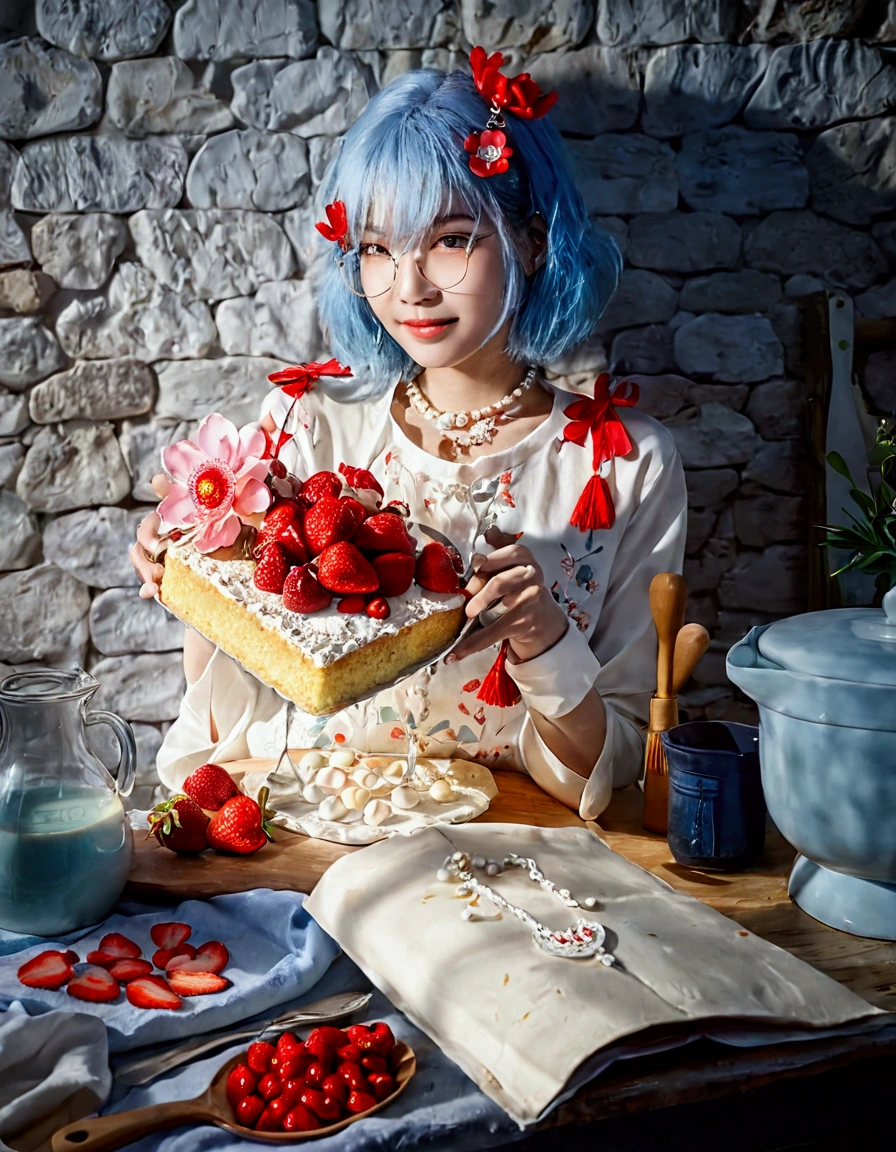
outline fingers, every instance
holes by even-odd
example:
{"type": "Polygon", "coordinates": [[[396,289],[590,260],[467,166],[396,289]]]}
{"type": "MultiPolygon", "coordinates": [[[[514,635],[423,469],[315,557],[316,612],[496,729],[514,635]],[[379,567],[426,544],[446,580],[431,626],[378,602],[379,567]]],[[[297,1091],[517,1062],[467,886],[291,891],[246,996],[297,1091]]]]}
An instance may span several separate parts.
{"type": "Polygon", "coordinates": [[[162,565],[154,561],[152,557],[159,542],[158,528],[160,521],[157,513],[153,512],[146,516],[138,526],[136,543],[129,550],[129,557],[141,580],[140,597],[149,599],[155,596],[159,591],[164,570],[162,565]]]}
{"type": "Polygon", "coordinates": [[[171,486],[171,481],[165,473],[155,474],[151,481],[151,485],[154,491],[160,498],[164,498],[168,493],[171,486]]]}
{"type": "Polygon", "coordinates": [[[481,558],[481,563],[474,563],[475,574],[490,575],[509,568],[527,565],[531,565],[536,569],[539,582],[543,582],[543,573],[531,551],[527,548],[519,544],[512,544],[495,550],[487,556],[481,558]]]}
{"type": "Polygon", "coordinates": [[[456,646],[445,660],[450,664],[456,659],[461,659],[508,639],[532,642],[539,632],[543,614],[539,607],[541,598],[539,585],[530,585],[507,596],[504,601],[509,610],[492,623],[473,632],[456,646]]]}
{"type": "Polygon", "coordinates": [[[468,617],[476,616],[497,601],[530,586],[538,586],[540,582],[537,566],[529,564],[500,571],[487,580],[483,587],[471,597],[466,606],[466,613],[468,617]]]}

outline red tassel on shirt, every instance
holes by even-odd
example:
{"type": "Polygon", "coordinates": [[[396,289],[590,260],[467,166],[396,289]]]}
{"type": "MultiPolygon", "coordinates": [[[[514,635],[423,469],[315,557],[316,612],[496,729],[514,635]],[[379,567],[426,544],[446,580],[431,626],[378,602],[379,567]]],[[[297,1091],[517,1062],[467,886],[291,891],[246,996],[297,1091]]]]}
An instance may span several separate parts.
{"type": "Polygon", "coordinates": [[[509,640],[503,640],[498,655],[482,683],[477,695],[478,699],[489,705],[500,707],[511,707],[521,699],[521,693],[516,683],[506,670],[507,651],[509,646],[509,640]]]}
{"type": "Polygon", "coordinates": [[[607,480],[594,474],[587,483],[575,507],[570,523],[584,532],[589,530],[606,529],[612,527],[615,521],[615,509],[607,480]]]}

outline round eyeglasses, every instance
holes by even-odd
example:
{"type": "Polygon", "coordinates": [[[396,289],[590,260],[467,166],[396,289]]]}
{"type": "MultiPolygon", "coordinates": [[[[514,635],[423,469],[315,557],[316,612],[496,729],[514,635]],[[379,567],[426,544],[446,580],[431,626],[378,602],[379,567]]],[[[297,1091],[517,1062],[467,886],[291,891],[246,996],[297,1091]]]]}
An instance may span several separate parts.
{"type": "MultiPolygon", "coordinates": [[[[346,285],[355,295],[369,299],[378,297],[390,291],[397,277],[398,261],[387,248],[376,242],[365,242],[346,252],[339,261],[340,272],[346,285]]],[[[414,259],[420,274],[431,284],[440,290],[450,290],[462,282],[467,274],[471,260],[479,242],[496,233],[486,232],[474,236],[442,235],[432,243],[426,251],[415,254],[414,259]]]]}

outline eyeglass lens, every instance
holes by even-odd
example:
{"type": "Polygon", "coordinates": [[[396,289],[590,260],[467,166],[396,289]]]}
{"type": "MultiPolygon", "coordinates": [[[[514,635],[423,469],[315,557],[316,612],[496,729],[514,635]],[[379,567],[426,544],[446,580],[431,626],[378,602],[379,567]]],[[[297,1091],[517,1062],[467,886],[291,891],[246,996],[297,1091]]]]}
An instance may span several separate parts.
{"type": "MultiPolygon", "coordinates": [[[[385,294],[392,287],[397,275],[397,261],[383,245],[367,243],[346,254],[339,266],[347,286],[356,294],[370,298],[385,294]]],[[[478,241],[492,233],[485,233],[452,247],[444,237],[418,254],[416,260],[420,272],[429,283],[442,290],[448,290],[463,282],[478,241]]]]}

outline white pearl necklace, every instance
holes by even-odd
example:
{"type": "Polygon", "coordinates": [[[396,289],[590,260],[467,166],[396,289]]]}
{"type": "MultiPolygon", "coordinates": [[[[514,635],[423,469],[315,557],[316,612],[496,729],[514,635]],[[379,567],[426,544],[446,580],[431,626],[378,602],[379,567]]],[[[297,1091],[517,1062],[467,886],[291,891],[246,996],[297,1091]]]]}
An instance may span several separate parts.
{"type": "Polygon", "coordinates": [[[491,443],[498,431],[497,419],[508,415],[508,410],[534,382],[537,370],[532,364],[520,385],[491,405],[468,411],[440,411],[427,400],[414,380],[406,385],[407,395],[414,408],[427,420],[435,423],[439,430],[449,434],[450,438],[458,448],[463,448],[491,443]]]}

